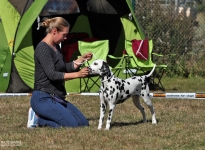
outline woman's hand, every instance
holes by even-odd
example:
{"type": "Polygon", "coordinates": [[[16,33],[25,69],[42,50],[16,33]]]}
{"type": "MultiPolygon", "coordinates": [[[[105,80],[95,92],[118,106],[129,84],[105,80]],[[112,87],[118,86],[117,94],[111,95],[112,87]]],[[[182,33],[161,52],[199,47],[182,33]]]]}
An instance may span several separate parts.
{"type": "Polygon", "coordinates": [[[88,61],[92,59],[92,55],[94,55],[90,52],[89,52],[87,53],[86,53],[80,57],[76,60],[74,62],[74,68],[78,68],[78,67],[82,65],[80,64],[82,64],[86,61],[88,61]]]}
{"type": "Polygon", "coordinates": [[[74,79],[79,78],[85,77],[89,74],[89,70],[86,66],[84,69],[83,67],[80,71],[76,72],[66,73],[64,75],[64,79],[65,81],[74,79]]]}
{"type": "Polygon", "coordinates": [[[81,60],[86,61],[87,60],[88,61],[92,59],[92,55],[94,55],[90,52],[86,53],[80,57],[83,59],[81,60]]]}
{"type": "Polygon", "coordinates": [[[84,68],[83,68],[77,73],[79,73],[79,77],[86,77],[88,75],[89,71],[90,70],[86,67],[84,68]]]}

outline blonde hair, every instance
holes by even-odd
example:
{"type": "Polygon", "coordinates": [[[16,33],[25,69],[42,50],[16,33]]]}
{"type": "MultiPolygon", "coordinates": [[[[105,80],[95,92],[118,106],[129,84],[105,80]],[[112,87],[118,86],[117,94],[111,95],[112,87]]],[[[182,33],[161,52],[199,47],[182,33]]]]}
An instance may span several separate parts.
{"type": "Polygon", "coordinates": [[[70,25],[64,18],[60,17],[55,17],[53,18],[48,18],[44,20],[41,24],[41,26],[46,27],[46,33],[50,33],[54,27],[55,29],[56,27],[57,31],[62,31],[64,27],[70,27],[70,25]]]}

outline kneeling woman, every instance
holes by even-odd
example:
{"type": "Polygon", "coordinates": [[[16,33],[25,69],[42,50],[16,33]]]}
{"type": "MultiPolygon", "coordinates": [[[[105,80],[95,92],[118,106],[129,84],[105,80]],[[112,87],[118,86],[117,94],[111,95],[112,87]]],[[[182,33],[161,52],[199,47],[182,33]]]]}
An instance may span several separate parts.
{"type": "Polygon", "coordinates": [[[46,35],[44,39],[38,44],[35,50],[34,58],[35,62],[35,76],[34,91],[33,91],[30,103],[31,103],[31,107],[29,111],[29,118],[28,122],[27,127],[30,128],[36,125],[35,122],[37,121],[39,126],[62,127],[72,127],[87,126],[89,125],[88,121],[83,114],[79,109],[69,102],[64,100],[66,95],[66,91],[64,85],[66,80],[69,80],[77,78],[84,77],[88,75],[88,68],[78,69],[80,65],[86,60],[92,59],[92,53],[87,53],[82,56],[73,62],[67,63],[64,61],[61,49],[60,50],[59,44],[66,38],[69,31],[70,24],[66,20],[61,17],[57,17],[45,20],[42,24],[42,26],[46,27],[46,35]],[[32,119],[33,116],[35,119],[32,119]],[[35,117],[36,113],[37,117],[35,117]]]}

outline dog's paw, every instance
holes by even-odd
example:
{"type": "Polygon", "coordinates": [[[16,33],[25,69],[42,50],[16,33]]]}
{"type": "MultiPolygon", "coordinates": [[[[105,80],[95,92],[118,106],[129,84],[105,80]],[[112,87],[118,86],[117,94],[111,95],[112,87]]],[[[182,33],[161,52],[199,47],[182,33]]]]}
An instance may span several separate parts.
{"type": "Polygon", "coordinates": [[[158,122],[153,122],[151,123],[156,125],[157,123],[158,122]]]}
{"type": "Polygon", "coordinates": [[[156,120],[152,120],[152,124],[157,124],[157,121],[156,120]]]}

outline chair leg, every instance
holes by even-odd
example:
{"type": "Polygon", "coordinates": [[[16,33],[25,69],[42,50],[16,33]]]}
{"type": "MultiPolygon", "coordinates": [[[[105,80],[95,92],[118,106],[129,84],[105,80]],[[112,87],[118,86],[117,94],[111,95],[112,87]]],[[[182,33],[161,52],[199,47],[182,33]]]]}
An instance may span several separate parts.
{"type": "Polygon", "coordinates": [[[119,77],[120,71],[123,69],[117,69],[112,73],[116,76],[119,77]],[[116,73],[117,73],[117,74],[116,75],[116,73]]]}
{"type": "Polygon", "coordinates": [[[100,88],[100,85],[97,83],[100,78],[99,76],[96,80],[92,79],[92,77],[87,77],[89,78],[80,78],[80,90],[81,94],[83,92],[89,92],[90,93],[93,86],[96,85],[100,88]],[[85,87],[83,90],[82,87],[82,79],[85,85],[85,87]],[[89,88],[88,84],[91,79],[92,82],[92,84],[89,88]]]}
{"type": "Polygon", "coordinates": [[[160,71],[161,73],[160,74],[155,71],[153,74],[153,76],[151,78],[151,82],[150,82],[153,86],[153,90],[157,90],[158,89],[164,91],[165,91],[165,88],[164,88],[162,83],[161,80],[164,73],[164,68],[161,72],[161,68],[160,71]],[[154,80],[157,79],[157,82],[154,80]]]}
{"type": "Polygon", "coordinates": [[[81,81],[82,82],[80,77],[80,93],[82,93],[82,89],[81,91],[82,87],[81,85],[82,85],[81,81]]]}
{"type": "Polygon", "coordinates": [[[85,79],[84,77],[83,80],[85,84],[85,87],[83,92],[86,92],[87,91],[87,92],[90,92],[88,87],[89,78],[87,78],[85,79]],[[87,80],[86,80],[87,79],[87,80]]]}
{"type": "Polygon", "coordinates": [[[100,85],[97,84],[97,83],[100,78],[99,76],[96,80],[93,80],[91,77],[90,80],[92,80],[93,84],[88,88],[89,93],[91,89],[94,85],[97,85],[100,89],[100,85]]]}
{"type": "Polygon", "coordinates": [[[165,91],[165,89],[162,84],[161,80],[165,70],[163,67],[162,69],[159,69],[163,71],[161,71],[161,75],[159,75],[158,82],[158,84],[161,90],[164,91],[165,91]]]}

